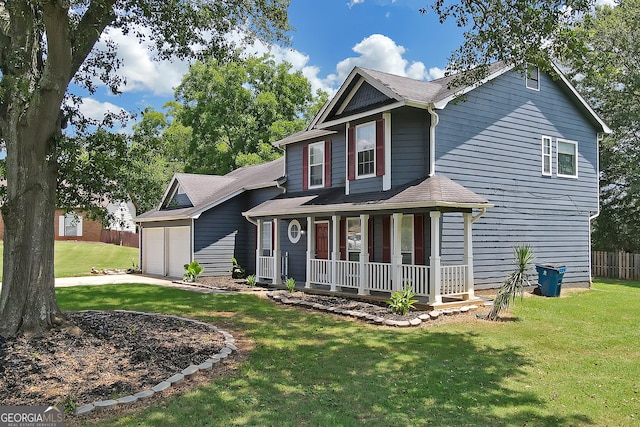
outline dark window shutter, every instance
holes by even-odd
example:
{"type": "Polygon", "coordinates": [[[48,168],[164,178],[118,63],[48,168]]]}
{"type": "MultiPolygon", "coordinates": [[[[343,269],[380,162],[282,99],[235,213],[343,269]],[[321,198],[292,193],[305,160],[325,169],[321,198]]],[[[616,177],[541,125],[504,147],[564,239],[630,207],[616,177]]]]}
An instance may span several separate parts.
{"type": "Polygon", "coordinates": [[[339,238],[340,246],[340,259],[345,260],[347,255],[346,252],[346,219],[341,217],[340,222],[340,228],[339,232],[340,236],[339,238]]]}
{"type": "Polygon", "coordinates": [[[368,244],[369,262],[373,262],[374,258],[374,222],[373,217],[370,217],[368,223],[368,244]]]}
{"type": "Polygon", "coordinates": [[[391,215],[387,215],[383,217],[382,248],[382,262],[387,263],[391,262],[391,215]]]}
{"type": "Polygon", "coordinates": [[[302,155],[303,159],[302,160],[303,171],[302,184],[302,189],[304,190],[308,190],[309,171],[308,144],[303,145],[302,155]]]}
{"type": "Polygon", "coordinates": [[[385,127],[384,120],[382,119],[376,122],[376,176],[383,176],[385,172],[385,154],[384,150],[385,144],[385,127]]]}
{"type": "Polygon", "coordinates": [[[332,141],[328,140],[329,141],[325,141],[324,148],[324,156],[325,154],[324,163],[324,187],[331,187],[331,158],[332,154],[331,151],[332,145],[332,141]]]}
{"type": "Polygon", "coordinates": [[[354,180],[356,177],[356,172],[355,174],[357,160],[356,157],[355,127],[350,127],[348,131],[348,151],[347,155],[348,171],[348,180],[354,180]]]}
{"type": "Polygon", "coordinates": [[[424,219],[423,215],[414,215],[414,256],[416,265],[425,265],[424,239],[424,219]]]}

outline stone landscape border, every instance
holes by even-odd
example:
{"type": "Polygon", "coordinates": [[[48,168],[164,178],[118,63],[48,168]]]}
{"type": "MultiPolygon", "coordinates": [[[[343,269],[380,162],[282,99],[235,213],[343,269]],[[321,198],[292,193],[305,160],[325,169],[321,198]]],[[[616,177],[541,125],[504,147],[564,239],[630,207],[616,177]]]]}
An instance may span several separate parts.
{"type": "MultiPolygon", "coordinates": [[[[234,337],[227,332],[207,323],[191,319],[178,316],[125,310],[114,310],[111,312],[141,315],[155,317],[170,318],[204,326],[216,333],[223,335],[225,340],[223,348],[216,354],[199,365],[191,365],[186,368],[149,389],[143,390],[137,393],[116,399],[98,401],[85,405],[81,406],[76,409],[76,415],[83,415],[96,410],[112,409],[119,405],[125,405],[149,398],[155,394],[160,393],[164,391],[173,385],[179,383],[200,371],[206,371],[212,369],[213,365],[219,363],[237,350],[234,337]]],[[[105,311],[93,310],[84,310],[79,312],[98,313],[105,311]]]]}
{"type": "Polygon", "coordinates": [[[272,291],[267,293],[268,297],[277,302],[287,305],[294,305],[340,315],[351,317],[372,323],[381,326],[409,327],[420,326],[422,323],[432,319],[436,319],[442,315],[454,315],[468,312],[480,308],[476,305],[463,306],[456,308],[429,311],[409,320],[395,320],[355,310],[346,310],[339,307],[312,302],[301,299],[296,299],[293,295],[290,299],[284,291],[272,291]]]}

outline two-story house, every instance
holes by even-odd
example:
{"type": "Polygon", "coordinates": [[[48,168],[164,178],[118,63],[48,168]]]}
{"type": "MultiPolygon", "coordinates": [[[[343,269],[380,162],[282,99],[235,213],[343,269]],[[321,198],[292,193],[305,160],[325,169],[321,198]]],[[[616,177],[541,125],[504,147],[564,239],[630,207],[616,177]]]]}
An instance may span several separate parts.
{"type": "Polygon", "coordinates": [[[409,284],[436,306],[446,299],[473,299],[474,286],[497,286],[512,269],[512,247],[519,243],[531,243],[539,260],[566,264],[565,283],[588,284],[590,279],[590,221],[598,212],[598,134],[610,131],[557,68],[551,75],[530,68],[527,73],[499,63],[492,65],[486,80],[464,88],[450,88],[451,77],[425,82],[356,67],[307,129],[274,143],[285,152],[286,192],[243,213],[257,228],[256,270],[259,281],[280,282],[284,273],[309,287],[322,286],[332,290],[356,289],[360,295],[376,291],[390,292],[409,284]]]}

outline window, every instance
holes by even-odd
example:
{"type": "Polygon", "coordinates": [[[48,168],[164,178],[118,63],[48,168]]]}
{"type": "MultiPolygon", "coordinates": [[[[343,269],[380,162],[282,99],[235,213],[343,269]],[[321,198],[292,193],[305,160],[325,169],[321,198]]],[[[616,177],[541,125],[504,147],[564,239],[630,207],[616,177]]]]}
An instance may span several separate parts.
{"type": "Polygon", "coordinates": [[[272,222],[264,222],[262,230],[262,256],[272,256],[272,222]]]}
{"type": "Polygon", "coordinates": [[[401,246],[402,264],[414,264],[414,215],[403,215],[401,223],[401,246]]]}
{"type": "Polygon", "coordinates": [[[82,236],[82,217],[75,214],[75,213],[71,212],[59,217],[59,236],[82,236]]]}
{"type": "Polygon", "coordinates": [[[360,261],[360,256],[361,244],[362,240],[360,218],[347,218],[347,260],[352,261],[360,261]]]}
{"type": "Polygon", "coordinates": [[[552,152],[551,154],[552,146],[552,141],[550,137],[542,136],[542,145],[541,149],[542,159],[542,175],[550,176],[552,173],[552,164],[551,166],[552,158],[552,152]]]}
{"type": "Polygon", "coordinates": [[[319,143],[310,144],[308,149],[309,161],[309,166],[308,170],[309,176],[309,188],[324,186],[324,142],[317,142],[319,143]]]}
{"type": "Polygon", "coordinates": [[[372,122],[356,127],[356,145],[357,167],[357,177],[365,177],[375,175],[376,170],[375,167],[376,131],[375,122],[372,122]]]}
{"type": "Polygon", "coordinates": [[[577,149],[578,149],[577,142],[573,141],[558,140],[557,141],[557,175],[563,177],[572,177],[574,178],[578,176],[577,149]]]}
{"type": "Polygon", "coordinates": [[[530,89],[536,90],[540,90],[540,79],[539,68],[534,66],[528,65],[526,71],[526,87],[530,89]]]}
{"type": "Polygon", "coordinates": [[[295,244],[296,243],[300,240],[301,234],[301,228],[300,224],[298,220],[294,219],[289,223],[288,230],[288,235],[290,242],[295,244]]]}

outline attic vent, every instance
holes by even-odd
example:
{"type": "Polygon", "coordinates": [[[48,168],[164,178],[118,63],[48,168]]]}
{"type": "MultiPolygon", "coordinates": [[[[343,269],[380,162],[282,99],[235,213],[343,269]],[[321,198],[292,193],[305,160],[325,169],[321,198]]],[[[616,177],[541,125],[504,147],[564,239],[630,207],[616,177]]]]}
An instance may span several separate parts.
{"type": "Polygon", "coordinates": [[[540,90],[540,77],[539,68],[528,64],[526,71],[526,87],[530,89],[536,90],[540,90]]]}

